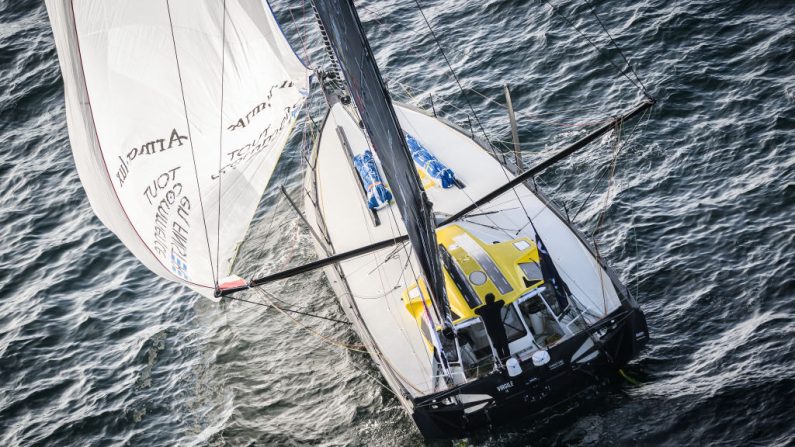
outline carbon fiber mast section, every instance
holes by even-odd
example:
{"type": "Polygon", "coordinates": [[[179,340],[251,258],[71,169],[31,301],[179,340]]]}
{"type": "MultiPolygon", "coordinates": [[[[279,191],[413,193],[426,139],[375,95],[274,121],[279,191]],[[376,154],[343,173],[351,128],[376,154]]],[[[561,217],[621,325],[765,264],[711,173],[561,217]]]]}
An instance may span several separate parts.
{"type": "Polygon", "coordinates": [[[379,157],[384,173],[393,193],[408,235],[417,257],[434,303],[442,318],[445,326],[451,329],[452,324],[438,252],[431,204],[423,190],[401,128],[396,117],[387,89],[382,79],[357,13],[351,0],[314,0],[315,7],[341,68],[372,145],[379,157]]]}

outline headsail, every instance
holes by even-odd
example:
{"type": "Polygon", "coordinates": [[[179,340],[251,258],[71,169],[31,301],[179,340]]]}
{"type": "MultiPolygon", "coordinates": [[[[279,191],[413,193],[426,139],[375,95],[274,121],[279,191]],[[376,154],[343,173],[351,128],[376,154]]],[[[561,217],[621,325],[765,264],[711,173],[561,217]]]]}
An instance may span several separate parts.
{"type": "Polygon", "coordinates": [[[446,324],[451,324],[435,233],[435,225],[430,204],[423,190],[402,130],[395,115],[392,105],[353,3],[349,0],[315,0],[314,3],[319,17],[333,47],[354,100],[372,144],[381,161],[383,170],[391,188],[411,242],[434,301],[446,324]]]}
{"type": "Polygon", "coordinates": [[[262,0],[195,1],[191,0],[46,0],[64,79],[67,115],[71,144],[78,172],[95,213],[149,269],[168,279],[186,284],[198,292],[212,298],[217,282],[226,276],[288,137],[308,90],[308,72],[284,38],[271,11],[262,0]]]}

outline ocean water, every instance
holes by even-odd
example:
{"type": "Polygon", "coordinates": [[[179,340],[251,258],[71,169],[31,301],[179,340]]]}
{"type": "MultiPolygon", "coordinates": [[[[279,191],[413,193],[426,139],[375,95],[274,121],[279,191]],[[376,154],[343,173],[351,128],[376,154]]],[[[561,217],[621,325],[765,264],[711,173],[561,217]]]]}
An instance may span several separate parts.
{"type": "MultiPolygon", "coordinates": [[[[544,173],[538,181],[586,233],[595,235],[601,251],[636,295],[646,313],[653,340],[626,372],[631,381],[589,391],[580,400],[465,441],[469,445],[597,446],[614,445],[795,445],[795,223],[795,5],[787,1],[590,1],[657,101],[653,113],[624,126],[620,145],[607,138],[544,173]]],[[[239,302],[213,303],[149,273],[93,215],[74,168],[64,117],[63,86],[46,10],[40,1],[0,1],[0,445],[420,445],[424,442],[393,396],[379,384],[378,372],[366,356],[324,345],[275,310],[239,302]]],[[[461,94],[412,0],[356,1],[380,66],[395,98],[434,108],[444,117],[481,135],[477,120],[497,147],[510,138],[501,85],[508,82],[517,111],[525,163],[532,163],[641,99],[638,91],[543,1],[493,0],[478,1],[424,0],[420,2],[465,91],[461,94]]],[[[315,258],[309,234],[278,194],[279,184],[298,196],[303,168],[300,126],[279,166],[237,264],[245,274],[262,273],[315,258]]],[[[312,273],[268,287],[269,291],[295,307],[334,318],[344,317],[321,273],[312,273]]],[[[272,3],[295,49],[309,64],[323,66],[324,54],[308,3],[283,0],[272,3]]],[[[549,0],[618,65],[621,60],[584,2],[549,0]]],[[[301,323],[328,337],[354,344],[357,337],[345,324],[302,318],[301,323]]],[[[308,111],[322,120],[321,99],[316,94],[308,111]]]]}

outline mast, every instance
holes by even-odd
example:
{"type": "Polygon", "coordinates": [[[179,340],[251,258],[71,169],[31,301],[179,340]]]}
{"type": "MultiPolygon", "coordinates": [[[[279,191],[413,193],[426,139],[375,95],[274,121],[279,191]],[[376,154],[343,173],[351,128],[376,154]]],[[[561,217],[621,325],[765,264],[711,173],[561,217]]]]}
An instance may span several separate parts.
{"type": "Polygon", "coordinates": [[[386,87],[384,83],[355,8],[351,0],[313,0],[317,14],[327,34],[360,115],[373,148],[378,155],[386,178],[392,190],[409,238],[417,258],[432,301],[439,312],[446,330],[452,331],[452,323],[438,251],[432,207],[422,187],[402,130],[396,116],[386,87]]]}

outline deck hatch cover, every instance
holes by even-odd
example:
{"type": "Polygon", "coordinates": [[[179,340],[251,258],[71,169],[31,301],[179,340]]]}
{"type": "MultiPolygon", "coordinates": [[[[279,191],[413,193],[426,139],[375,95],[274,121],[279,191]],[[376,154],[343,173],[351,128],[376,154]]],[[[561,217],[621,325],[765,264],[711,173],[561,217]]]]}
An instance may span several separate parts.
{"type": "Polygon", "coordinates": [[[454,242],[458,244],[463,249],[478,262],[489,278],[496,286],[500,293],[504,295],[513,291],[513,288],[502,273],[489,255],[469,234],[464,233],[453,238],[454,242]]]}

